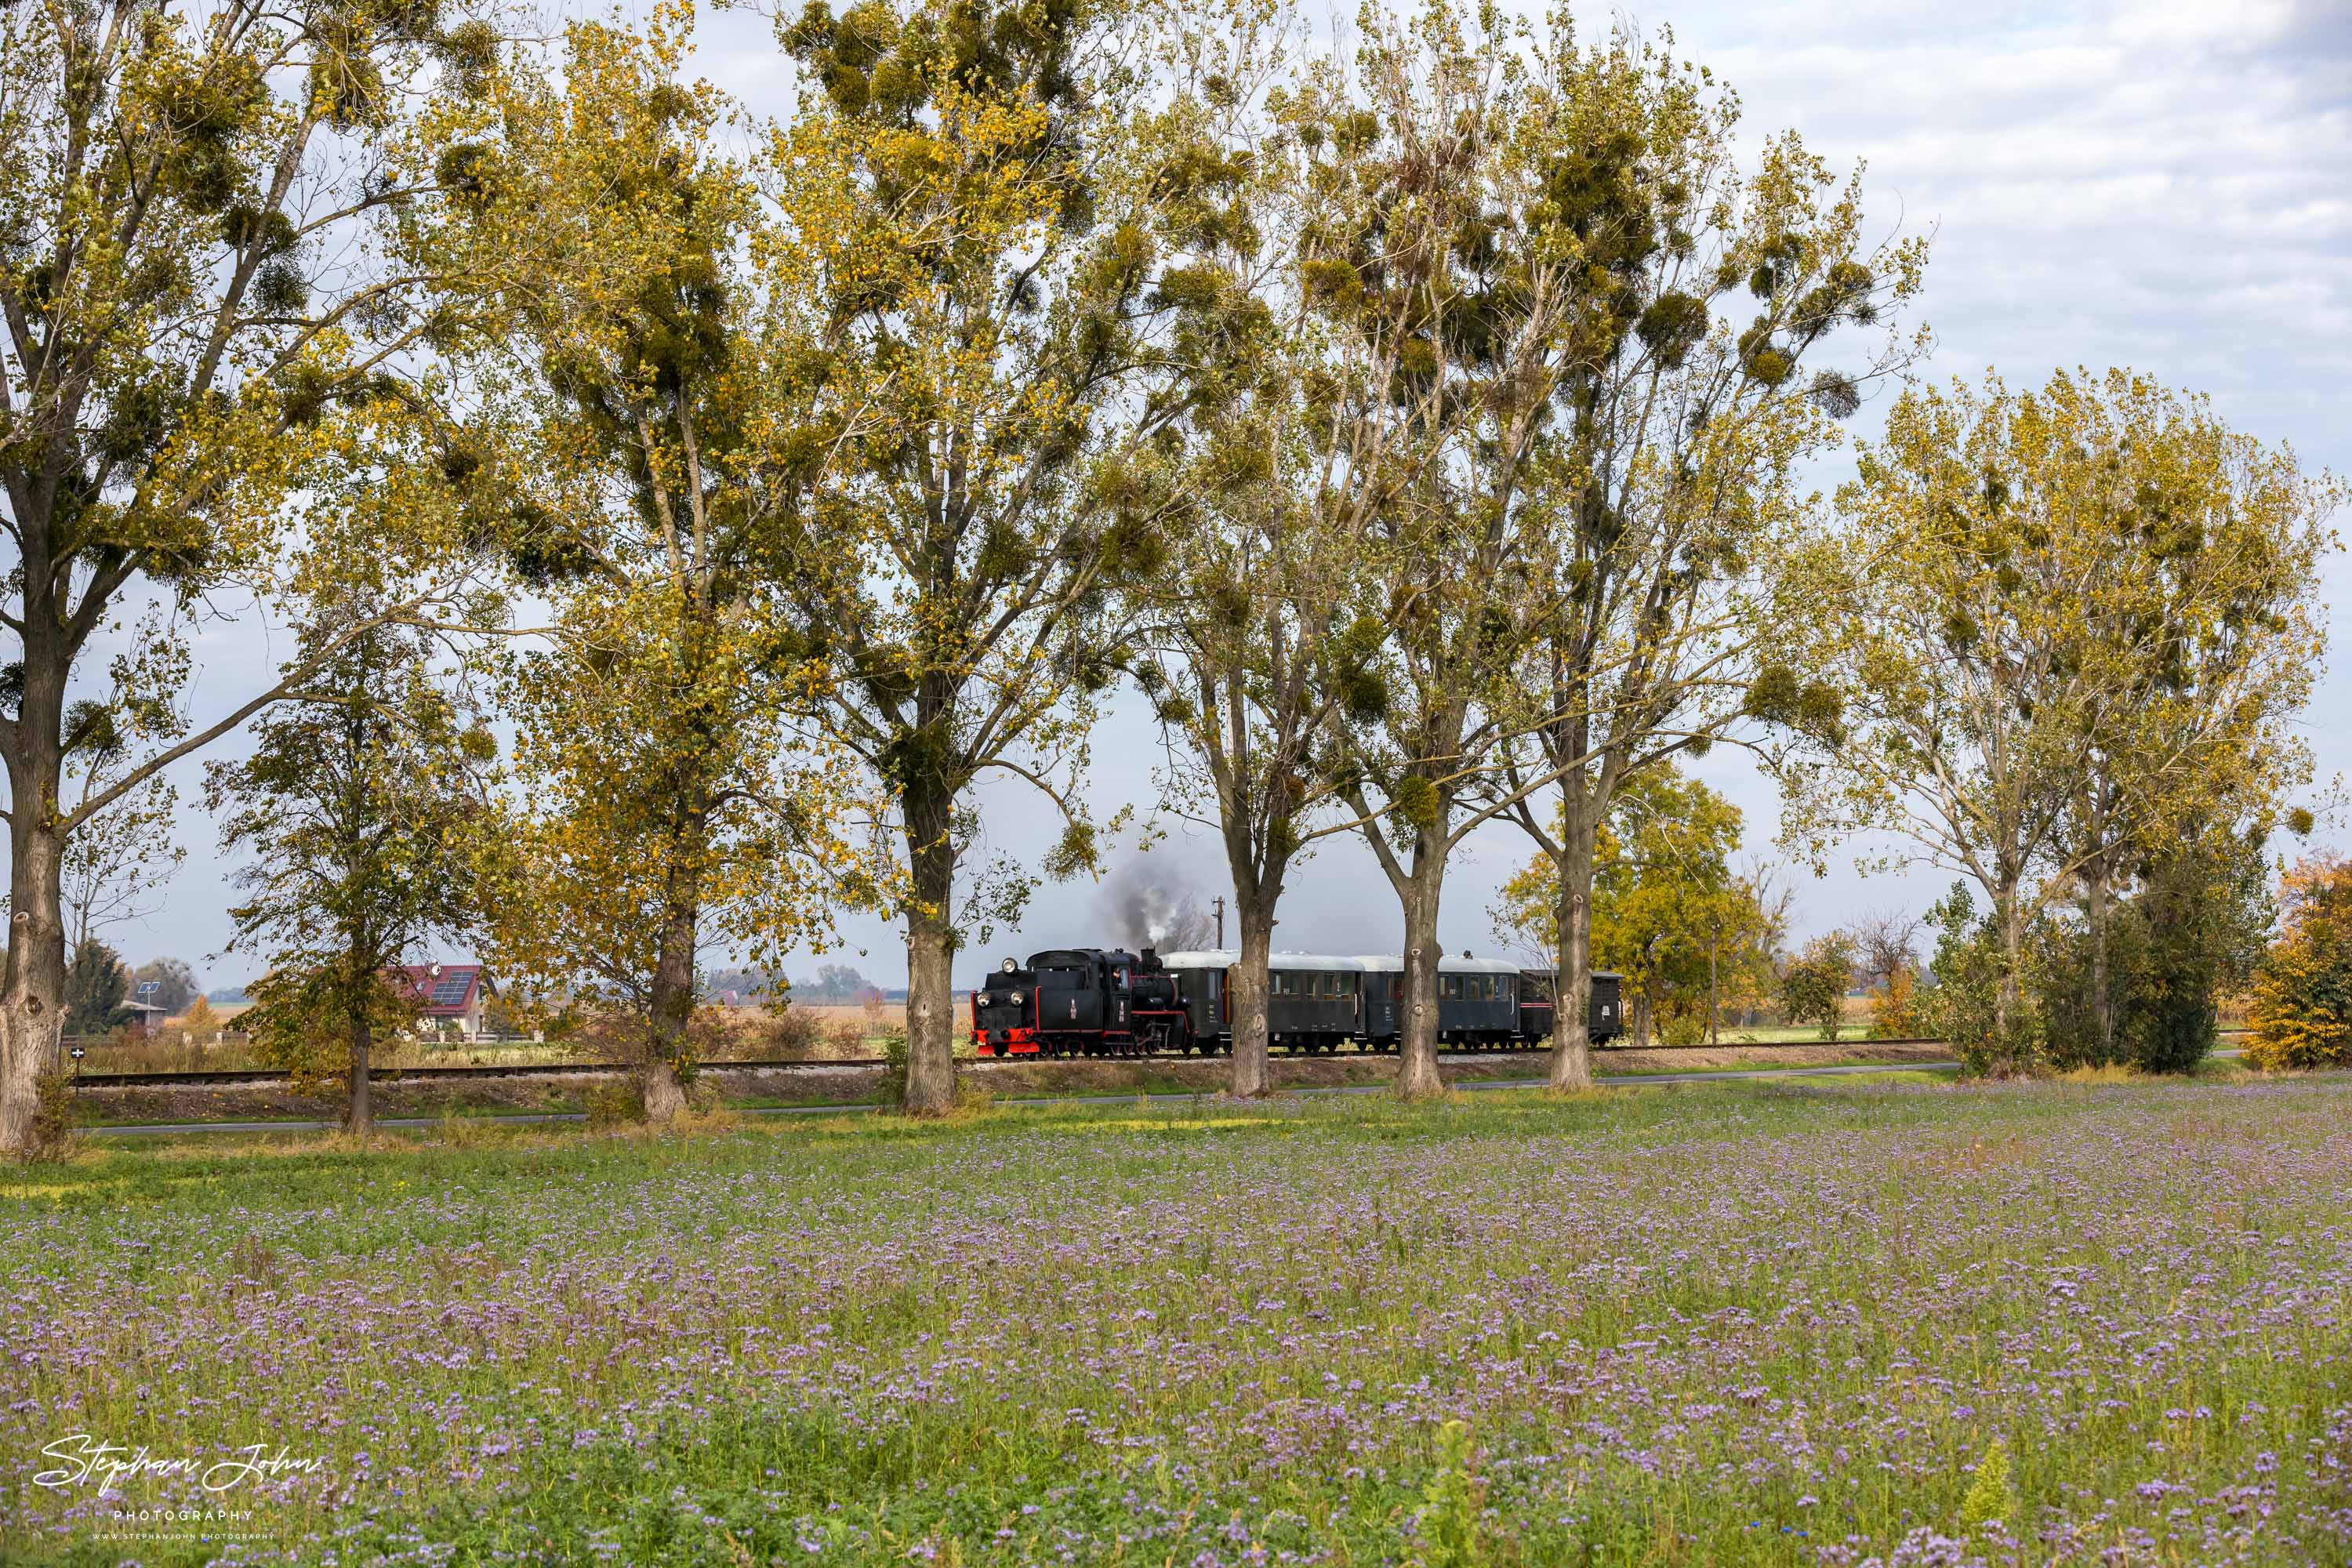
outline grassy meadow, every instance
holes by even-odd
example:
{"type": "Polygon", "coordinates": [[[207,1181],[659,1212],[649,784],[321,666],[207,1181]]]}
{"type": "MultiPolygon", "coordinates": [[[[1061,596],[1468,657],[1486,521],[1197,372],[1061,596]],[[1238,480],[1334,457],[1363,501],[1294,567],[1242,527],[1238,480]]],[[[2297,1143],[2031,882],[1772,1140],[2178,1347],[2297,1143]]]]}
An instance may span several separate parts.
{"type": "Polygon", "coordinates": [[[1573,1100],[1496,1091],[1407,1110],[1381,1099],[980,1111],[942,1128],[863,1118],[761,1119],[661,1139],[464,1129],[371,1150],[292,1140],[91,1147],[70,1164],[1,1175],[0,1562],[1036,1563],[2344,1563],[2352,1539],[2352,1078],[1980,1087],[1863,1079],[1623,1089],[1573,1100]],[[47,1485],[99,1440],[146,1450],[163,1472],[47,1485]],[[310,1468],[200,1473],[247,1451],[310,1468]]]}

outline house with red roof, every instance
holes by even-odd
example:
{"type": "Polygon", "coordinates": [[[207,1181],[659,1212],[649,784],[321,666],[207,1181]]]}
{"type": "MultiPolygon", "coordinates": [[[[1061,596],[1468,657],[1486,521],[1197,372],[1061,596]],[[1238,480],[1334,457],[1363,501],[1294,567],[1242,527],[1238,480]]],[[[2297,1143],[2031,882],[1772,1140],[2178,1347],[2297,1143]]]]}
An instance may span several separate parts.
{"type": "Polygon", "coordinates": [[[461,1038],[473,1039],[482,1035],[485,1003],[498,994],[495,984],[481,963],[434,963],[404,965],[399,972],[404,990],[420,1003],[420,1022],[436,1034],[454,1025],[461,1038]]]}

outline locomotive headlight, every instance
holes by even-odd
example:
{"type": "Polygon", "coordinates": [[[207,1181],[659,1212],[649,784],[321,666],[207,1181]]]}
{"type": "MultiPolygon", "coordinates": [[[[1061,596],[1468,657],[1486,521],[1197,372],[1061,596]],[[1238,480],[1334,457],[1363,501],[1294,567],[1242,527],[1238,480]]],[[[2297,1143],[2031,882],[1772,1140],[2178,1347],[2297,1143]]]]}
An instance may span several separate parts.
{"type": "Polygon", "coordinates": [[[1012,973],[1015,972],[1017,967],[1016,961],[1010,956],[1002,961],[1001,971],[1005,973],[1012,973]]]}
{"type": "Polygon", "coordinates": [[[1014,1005],[1020,1005],[1024,1000],[1024,994],[1017,989],[1009,994],[1010,1003],[1014,1005]]]}

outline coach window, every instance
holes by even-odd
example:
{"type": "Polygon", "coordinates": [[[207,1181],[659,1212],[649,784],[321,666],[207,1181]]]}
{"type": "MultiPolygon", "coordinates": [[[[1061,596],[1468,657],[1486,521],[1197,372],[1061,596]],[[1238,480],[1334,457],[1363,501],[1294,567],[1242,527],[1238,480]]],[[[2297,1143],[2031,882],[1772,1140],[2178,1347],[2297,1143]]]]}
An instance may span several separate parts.
{"type": "Polygon", "coordinates": [[[1459,999],[1462,994],[1461,977],[1457,975],[1441,975],[1440,980],[1440,995],[1442,999],[1459,999]]]}

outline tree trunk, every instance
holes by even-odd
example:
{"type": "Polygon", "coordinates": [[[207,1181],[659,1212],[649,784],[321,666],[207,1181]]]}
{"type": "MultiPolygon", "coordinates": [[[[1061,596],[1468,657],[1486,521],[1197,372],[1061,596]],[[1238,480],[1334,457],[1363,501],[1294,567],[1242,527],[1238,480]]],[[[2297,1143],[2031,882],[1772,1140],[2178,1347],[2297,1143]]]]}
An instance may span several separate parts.
{"type": "Polygon", "coordinates": [[[1269,1025],[1268,1021],[1269,966],[1272,921],[1270,907],[1261,907],[1259,900],[1244,897],[1236,899],[1241,943],[1240,960],[1230,973],[1228,1003],[1232,1031],[1231,1094],[1242,1098],[1261,1097],[1268,1091],[1269,1025]]]}
{"type": "Polygon", "coordinates": [[[1591,1067],[1590,994],[1591,987],[1590,892],[1593,873],[1594,833],[1590,826],[1571,822],[1563,824],[1562,852],[1557,862],[1561,892],[1556,918],[1559,935],[1556,963],[1552,1054],[1548,1083],[1552,1089],[1582,1091],[1595,1087],[1591,1067]]]}
{"type": "Polygon", "coordinates": [[[908,911],[907,1076],[903,1109],[909,1115],[940,1116],[952,1109],[955,1092],[953,1042],[955,1009],[951,967],[954,949],[951,918],[954,858],[950,837],[952,800],[940,791],[908,787],[904,798],[912,903],[908,911]]]}
{"type": "Polygon", "coordinates": [[[2095,1039],[2101,1066],[2116,1060],[2108,935],[2107,870],[2104,857],[2095,857],[2085,870],[2084,912],[2091,958],[2090,997],[2095,1039]]]}
{"type": "Polygon", "coordinates": [[[1651,1044],[1652,1009],[1646,981],[1634,991],[1629,1031],[1633,1049],[1647,1049],[1651,1044]]]}
{"type": "Polygon", "coordinates": [[[1720,1015],[1718,954],[1720,927],[1711,927],[1709,940],[1709,1011],[1707,1029],[1707,1043],[1712,1047],[1719,1043],[1718,1030],[1720,1015]]]}
{"type": "Polygon", "coordinates": [[[1442,953],[1436,931],[1445,856],[1423,847],[1416,849],[1403,892],[1404,935],[1403,985],[1400,1005],[1401,1058],[1394,1088],[1399,1098],[1410,1100],[1442,1095],[1444,1086],[1437,1066],[1439,1026],[1438,968],[1442,953]]]}
{"type": "Polygon", "coordinates": [[[699,888],[693,864],[699,855],[682,855],[668,875],[664,928],[660,935],[651,994],[647,1049],[639,1071],[641,1096],[647,1122],[656,1126],[669,1125],[686,1107],[682,1073],[690,1053],[688,1029],[695,1005],[699,888]]]}
{"type": "Polygon", "coordinates": [[[2021,918],[2015,887],[2008,886],[1997,890],[1994,900],[2002,947],[2002,967],[1997,996],[1995,1058],[2001,1077],[2015,1072],[2022,1064],[2016,1059],[2016,1031],[2022,1020],[2021,970],[2021,918]]]}
{"type": "Polygon", "coordinates": [[[370,1100],[370,1067],[372,1049],[372,1026],[363,1015],[350,1019],[349,1098],[345,1120],[345,1131],[364,1140],[372,1131],[372,1115],[370,1100]]]}
{"type": "Polygon", "coordinates": [[[44,782],[16,771],[12,795],[12,900],[5,987],[0,989],[0,1152],[20,1155],[31,1148],[37,1134],[39,1078],[60,1070],[66,964],[59,879],[64,841],[47,817],[56,795],[57,770],[50,768],[44,782]]]}

